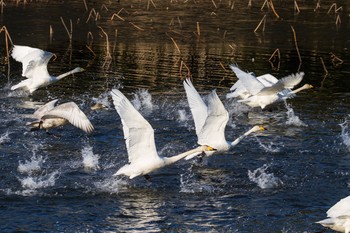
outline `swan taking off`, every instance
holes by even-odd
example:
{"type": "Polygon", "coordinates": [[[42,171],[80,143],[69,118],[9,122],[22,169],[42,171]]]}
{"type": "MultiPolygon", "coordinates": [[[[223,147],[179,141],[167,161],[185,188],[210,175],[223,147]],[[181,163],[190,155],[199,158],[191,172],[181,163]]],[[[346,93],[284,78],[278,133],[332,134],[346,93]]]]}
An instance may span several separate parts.
{"type": "Polygon", "coordinates": [[[55,107],[55,105],[58,100],[56,99],[47,103],[39,108],[34,112],[33,117],[37,119],[36,121],[30,122],[26,124],[34,130],[37,129],[44,129],[47,131],[52,128],[55,128],[67,124],[68,122],[86,132],[91,133],[94,129],[90,121],[74,102],[70,102],[59,105],[55,107]]]}
{"type": "Polygon", "coordinates": [[[350,196],[347,197],[342,199],[327,211],[327,216],[328,218],[315,223],[318,223],[325,227],[327,227],[339,232],[348,233],[350,233],[350,196]]]}
{"type": "Polygon", "coordinates": [[[22,75],[28,79],[22,81],[16,85],[12,86],[10,90],[23,89],[27,90],[31,93],[40,88],[47,86],[52,83],[56,82],[65,77],[72,74],[84,71],[83,68],[78,67],[66,73],[62,74],[58,76],[52,76],[48,73],[47,66],[49,61],[54,54],[37,48],[33,48],[28,46],[24,46],[14,45],[13,47],[11,56],[17,61],[22,63],[22,75]]]}
{"type": "Polygon", "coordinates": [[[123,131],[128,154],[129,163],[120,168],[114,175],[123,175],[127,176],[131,179],[141,175],[147,175],[147,174],[163,167],[174,163],[190,154],[214,150],[209,146],[200,146],[196,148],[178,155],[170,157],[160,157],[157,152],[154,137],[154,131],[152,127],[133,106],[129,100],[117,89],[113,89],[111,92],[115,108],[119,115],[123,126],[123,131]]]}
{"type": "Polygon", "coordinates": [[[290,75],[279,80],[273,76],[269,74],[261,75],[263,76],[254,77],[251,73],[247,73],[241,70],[235,65],[229,65],[233,72],[234,71],[236,75],[239,80],[230,88],[231,93],[227,94],[226,98],[233,98],[237,97],[241,99],[237,102],[242,102],[252,107],[259,107],[259,106],[263,109],[268,105],[285,100],[286,99],[294,97],[296,93],[297,93],[303,90],[313,88],[313,86],[309,84],[306,84],[299,88],[295,90],[290,90],[302,81],[304,74],[303,72],[295,74],[290,75]]]}
{"type": "MultiPolygon", "coordinates": [[[[212,91],[208,98],[208,107],[204,102],[194,87],[191,81],[187,78],[183,83],[186,93],[187,98],[192,114],[194,120],[195,128],[198,139],[198,145],[208,145],[216,150],[215,151],[205,152],[207,156],[209,156],[217,152],[223,152],[227,151],[232,147],[236,145],[245,137],[252,133],[261,130],[265,129],[261,126],[255,126],[242,135],[232,142],[226,141],[225,136],[225,128],[227,123],[229,119],[229,115],[223,104],[216,93],[216,90],[212,91]]],[[[190,159],[196,156],[195,154],[186,157],[186,159],[190,159]]]]}

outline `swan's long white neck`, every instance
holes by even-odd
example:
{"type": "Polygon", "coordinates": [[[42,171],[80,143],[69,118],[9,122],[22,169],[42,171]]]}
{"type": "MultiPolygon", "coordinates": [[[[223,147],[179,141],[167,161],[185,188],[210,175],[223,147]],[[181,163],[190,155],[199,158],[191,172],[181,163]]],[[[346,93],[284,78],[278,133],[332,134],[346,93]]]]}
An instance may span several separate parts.
{"type": "Polygon", "coordinates": [[[232,142],[230,144],[231,147],[234,147],[235,146],[242,140],[247,136],[252,133],[256,131],[256,128],[254,127],[252,128],[246,132],[244,134],[240,136],[232,142]]]}
{"type": "Polygon", "coordinates": [[[56,77],[54,77],[55,81],[58,81],[63,78],[72,74],[77,73],[82,71],[75,69],[72,70],[67,72],[60,75],[56,77]]]}
{"type": "Polygon", "coordinates": [[[165,157],[163,158],[165,165],[169,165],[174,163],[182,159],[191,154],[193,154],[199,152],[203,152],[204,150],[203,146],[200,146],[196,148],[185,152],[178,155],[177,155],[170,157],[165,157]]]}
{"type": "Polygon", "coordinates": [[[291,91],[293,92],[291,93],[295,94],[301,91],[306,89],[310,89],[311,88],[310,85],[306,84],[301,87],[291,91]]]}

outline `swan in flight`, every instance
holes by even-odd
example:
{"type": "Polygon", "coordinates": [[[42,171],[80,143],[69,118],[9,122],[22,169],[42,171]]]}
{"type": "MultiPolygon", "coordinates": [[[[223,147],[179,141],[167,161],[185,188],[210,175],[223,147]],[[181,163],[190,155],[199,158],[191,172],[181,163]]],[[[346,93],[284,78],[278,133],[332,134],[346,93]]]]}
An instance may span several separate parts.
{"type": "MultiPolygon", "coordinates": [[[[198,139],[198,145],[207,145],[215,149],[214,151],[205,152],[206,155],[209,156],[215,153],[224,152],[228,151],[232,147],[236,146],[241,140],[247,136],[252,133],[260,130],[264,130],[264,127],[256,125],[232,142],[226,141],[225,136],[225,128],[227,123],[229,119],[229,115],[223,104],[219,98],[215,90],[211,92],[208,98],[208,107],[204,102],[198,92],[197,92],[189,78],[187,78],[183,83],[186,93],[187,98],[192,115],[194,120],[195,128],[198,139]]],[[[185,158],[190,159],[196,156],[196,153],[185,158]]]]}
{"type": "Polygon", "coordinates": [[[56,99],[47,103],[36,110],[33,115],[33,118],[36,118],[36,120],[32,122],[27,123],[33,130],[38,129],[44,129],[47,131],[52,128],[55,128],[67,124],[68,122],[86,132],[90,133],[94,130],[93,126],[86,116],[79,108],[74,102],[70,102],[66,103],[56,106],[55,105],[58,100],[56,99]]]}
{"type": "Polygon", "coordinates": [[[48,86],[52,83],[56,82],[65,77],[72,74],[84,71],[84,69],[79,67],[58,76],[52,76],[48,73],[47,66],[49,61],[54,54],[37,48],[33,48],[28,46],[24,46],[14,45],[12,51],[11,56],[17,61],[22,63],[22,76],[28,78],[11,87],[11,90],[22,89],[28,90],[31,93],[42,87],[48,86]]]}
{"type": "Polygon", "coordinates": [[[128,99],[117,89],[113,89],[111,92],[115,108],[119,115],[123,126],[123,131],[128,154],[129,163],[120,168],[113,176],[122,175],[128,176],[131,179],[142,175],[147,178],[148,174],[165,166],[170,165],[191,154],[195,153],[199,154],[205,151],[215,150],[209,146],[204,145],[175,156],[169,157],[160,157],[156,150],[154,135],[154,131],[152,127],[134,107],[128,99]]]}
{"type": "Polygon", "coordinates": [[[261,76],[255,77],[251,73],[247,73],[241,70],[235,65],[230,65],[230,67],[235,73],[239,80],[230,88],[231,93],[227,94],[226,98],[233,98],[237,97],[241,99],[237,102],[242,102],[252,107],[260,107],[263,109],[267,106],[274,103],[283,101],[283,100],[294,97],[297,93],[303,90],[313,88],[313,86],[309,84],[306,84],[299,88],[294,90],[290,90],[302,81],[304,74],[303,72],[295,74],[290,75],[279,80],[270,74],[266,74],[261,76]]]}
{"type": "Polygon", "coordinates": [[[350,196],[347,197],[342,199],[327,211],[327,217],[329,218],[320,221],[316,223],[318,223],[325,227],[327,227],[339,232],[348,233],[350,233],[350,196]]]}

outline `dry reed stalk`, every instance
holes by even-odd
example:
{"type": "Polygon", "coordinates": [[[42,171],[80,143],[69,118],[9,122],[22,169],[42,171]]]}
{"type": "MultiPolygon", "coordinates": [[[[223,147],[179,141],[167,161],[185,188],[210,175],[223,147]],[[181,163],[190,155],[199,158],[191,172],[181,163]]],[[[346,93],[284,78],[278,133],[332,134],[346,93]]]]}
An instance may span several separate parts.
{"type": "Polygon", "coordinates": [[[4,0],[1,0],[0,4],[1,6],[1,14],[3,14],[4,5],[5,7],[6,5],[4,2],[4,0]]]}
{"type": "Polygon", "coordinates": [[[298,46],[297,42],[296,33],[293,26],[291,26],[291,28],[293,32],[293,36],[295,44],[295,45],[297,52],[300,64],[302,63],[302,61],[298,46]]]}
{"type": "Polygon", "coordinates": [[[98,21],[97,20],[99,17],[99,13],[97,12],[96,11],[93,7],[90,11],[89,15],[86,21],[86,23],[88,23],[91,17],[94,21],[98,21]]]}
{"type": "Polygon", "coordinates": [[[252,0],[249,0],[248,3],[248,7],[251,7],[252,5],[252,0]]]}
{"type": "Polygon", "coordinates": [[[217,10],[217,6],[214,0],[212,0],[212,3],[217,10]]]}
{"type": "Polygon", "coordinates": [[[223,39],[225,39],[226,38],[227,30],[225,30],[223,35],[223,39]]]}
{"type": "Polygon", "coordinates": [[[102,27],[98,26],[97,27],[101,29],[102,33],[105,35],[106,39],[106,57],[107,59],[111,59],[112,57],[110,53],[109,43],[109,39],[108,34],[104,31],[102,27]]]}
{"type": "Polygon", "coordinates": [[[53,33],[53,29],[51,24],[50,26],[49,31],[49,37],[51,43],[52,41],[53,33]]]}
{"type": "Polygon", "coordinates": [[[87,43],[90,47],[92,45],[93,41],[93,35],[90,30],[87,34],[87,43]]]}
{"type": "Polygon", "coordinates": [[[180,28],[182,28],[182,24],[179,16],[177,16],[178,21],[180,28]]]}
{"type": "Polygon", "coordinates": [[[314,12],[318,11],[321,7],[320,6],[320,0],[318,0],[315,7],[314,12]]]}
{"type": "Polygon", "coordinates": [[[268,60],[271,65],[272,68],[278,70],[279,70],[280,66],[280,50],[277,48],[272,54],[268,60]],[[276,56],[278,59],[277,67],[276,68],[274,64],[276,61],[276,56]]]}
{"type": "Polygon", "coordinates": [[[101,10],[106,9],[104,10],[109,11],[108,7],[104,4],[101,5],[101,10]]]}
{"type": "Polygon", "coordinates": [[[221,61],[220,63],[219,63],[221,67],[222,67],[225,72],[227,71],[227,70],[222,63],[221,61]]]}
{"type": "Polygon", "coordinates": [[[115,35],[113,49],[113,54],[115,51],[116,45],[117,43],[118,29],[115,29],[115,35]]]}
{"type": "Polygon", "coordinates": [[[258,30],[262,23],[264,23],[263,26],[263,33],[265,29],[266,18],[266,14],[265,14],[257,26],[254,31],[255,32],[258,30]]]}
{"type": "Polygon", "coordinates": [[[341,22],[340,15],[338,14],[336,18],[336,25],[338,26],[341,22]]]}
{"type": "Polygon", "coordinates": [[[179,47],[174,39],[167,33],[165,34],[171,39],[174,44],[176,48],[179,53],[180,55],[181,53],[181,52],[179,48],[179,47]]]}
{"type": "Polygon", "coordinates": [[[294,10],[298,12],[296,13],[300,13],[300,10],[298,4],[296,0],[294,0],[294,10]]]}
{"type": "Polygon", "coordinates": [[[60,17],[62,23],[67,33],[70,40],[71,41],[72,41],[73,31],[72,21],[70,18],[70,32],[68,29],[62,17],[60,17]]]}
{"type": "Polygon", "coordinates": [[[200,36],[200,26],[198,21],[197,23],[197,34],[199,38],[200,36]]]}
{"type": "Polygon", "coordinates": [[[209,15],[213,16],[217,16],[218,15],[214,12],[210,12],[212,13],[209,15]]]}
{"type": "Polygon", "coordinates": [[[265,0],[260,10],[261,10],[262,12],[266,5],[269,9],[269,5],[268,0],[265,0]]]}
{"type": "Polygon", "coordinates": [[[148,0],[147,9],[148,10],[149,10],[150,4],[151,2],[153,6],[156,10],[156,6],[153,1],[154,0],[148,0]]]}
{"type": "Polygon", "coordinates": [[[322,57],[320,57],[321,63],[325,72],[326,76],[328,74],[328,70],[327,70],[322,57]]]}
{"type": "Polygon", "coordinates": [[[119,14],[113,13],[112,17],[110,18],[111,22],[114,18],[115,17],[119,18],[120,20],[125,21],[125,19],[118,15],[119,14]]]}
{"type": "Polygon", "coordinates": [[[337,13],[341,10],[343,10],[343,7],[342,6],[338,8],[335,10],[335,13],[337,13]]]}
{"type": "Polygon", "coordinates": [[[182,67],[184,66],[187,70],[187,77],[190,78],[191,77],[191,73],[189,68],[186,64],[186,63],[181,60],[180,69],[179,71],[180,73],[181,80],[183,80],[182,75],[182,67]]]}
{"type": "Polygon", "coordinates": [[[95,58],[96,56],[96,55],[90,46],[86,45],[86,48],[92,53],[95,58]]]}
{"type": "Polygon", "coordinates": [[[88,11],[88,7],[86,1],[87,0],[83,0],[83,1],[86,11],[88,11]]]}
{"type": "Polygon", "coordinates": [[[273,4],[272,0],[269,0],[269,4],[273,12],[278,19],[279,17],[279,16],[276,11],[273,4]]]}
{"type": "Polygon", "coordinates": [[[145,30],[135,24],[131,22],[128,23],[130,24],[139,30],[143,31],[145,30]]]}
{"type": "Polygon", "coordinates": [[[333,53],[331,51],[330,56],[331,54],[331,60],[334,67],[336,67],[344,63],[344,61],[338,57],[333,53]]]}
{"type": "Polygon", "coordinates": [[[230,6],[230,9],[233,10],[235,5],[235,1],[233,0],[230,6]]]}
{"type": "Polygon", "coordinates": [[[336,10],[336,3],[333,3],[330,7],[327,13],[328,15],[330,12],[333,8],[333,6],[336,10]]]}
{"type": "Polygon", "coordinates": [[[8,76],[8,81],[9,83],[10,73],[10,55],[9,50],[10,52],[9,45],[9,41],[13,47],[13,43],[10,35],[6,27],[7,26],[3,26],[0,30],[0,32],[1,34],[4,30],[5,36],[6,53],[7,62],[8,66],[8,71],[7,78],[8,76]]]}

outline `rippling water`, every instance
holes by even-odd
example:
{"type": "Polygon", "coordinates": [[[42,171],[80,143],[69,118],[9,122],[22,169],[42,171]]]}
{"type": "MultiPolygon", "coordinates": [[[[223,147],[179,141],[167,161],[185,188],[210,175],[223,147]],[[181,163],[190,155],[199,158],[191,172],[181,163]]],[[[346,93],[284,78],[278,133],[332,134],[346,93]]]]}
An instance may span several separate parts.
{"type": "Polygon", "coordinates": [[[296,14],[292,1],[273,1],[278,18],[266,5],[262,10],[263,1],[235,1],[152,1],[87,1],[87,11],[83,1],[24,2],[7,1],[0,18],[0,25],[6,26],[14,44],[37,47],[56,53],[57,59],[49,64],[49,73],[60,74],[78,66],[86,68],[86,72],[69,77],[30,96],[22,92],[11,92],[10,86],[22,80],[20,64],[11,59],[10,77],[8,71],[4,33],[0,40],[0,113],[0,194],[0,232],[276,232],[315,232],[327,230],[313,222],[326,218],[326,211],[340,199],[349,195],[350,174],[349,99],[349,7],[347,1],[337,1],[338,11],[330,10],[333,1],[321,1],[319,10],[314,1],[297,1],[301,12],[296,14]],[[263,124],[268,130],[247,138],[229,152],[201,161],[183,161],[152,174],[150,183],[141,177],[132,180],[111,176],[128,160],[121,123],[108,94],[111,88],[120,88],[155,129],[156,145],[161,156],[174,155],[195,146],[196,140],[193,122],[181,81],[190,72],[195,86],[204,97],[215,88],[231,115],[226,130],[226,139],[234,139],[255,124],[263,124]],[[299,93],[297,97],[268,110],[253,110],[225,97],[236,78],[227,65],[236,63],[244,70],[252,71],[257,75],[271,73],[279,78],[299,70],[305,72],[303,83],[311,83],[316,88],[299,93]],[[60,102],[75,101],[88,116],[95,128],[94,134],[87,135],[72,126],[52,130],[52,136],[40,131],[28,131],[25,115],[33,113],[37,101],[44,103],[58,97],[60,102]],[[72,19],[73,34],[71,43],[60,18],[61,16],[68,28],[72,19]],[[101,103],[107,106],[106,110],[90,111],[90,105],[101,103]],[[295,30],[302,63],[299,61],[291,27],[295,30]],[[265,30],[254,30],[266,14],[265,30]],[[268,60],[277,48],[281,58],[268,60]],[[322,60],[328,72],[326,76],[322,60]],[[113,13],[119,14],[111,20],[113,13]],[[342,21],[337,24],[337,16],[342,21]]]}

